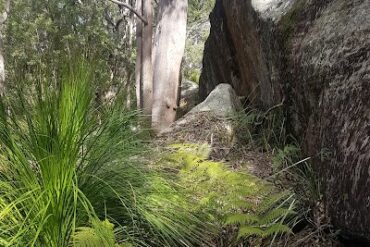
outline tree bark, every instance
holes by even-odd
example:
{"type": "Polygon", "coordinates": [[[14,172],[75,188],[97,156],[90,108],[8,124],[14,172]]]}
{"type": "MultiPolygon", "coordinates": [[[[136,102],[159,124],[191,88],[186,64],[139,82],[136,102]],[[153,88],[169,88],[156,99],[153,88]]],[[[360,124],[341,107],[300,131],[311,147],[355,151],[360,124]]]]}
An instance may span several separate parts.
{"type": "Polygon", "coordinates": [[[3,12],[1,13],[0,22],[0,94],[2,97],[5,93],[5,86],[6,88],[5,81],[5,61],[3,51],[3,43],[4,35],[5,23],[8,17],[9,12],[10,8],[10,0],[6,0],[3,7],[3,12]]]}
{"type": "Polygon", "coordinates": [[[175,119],[178,106],[178,93],[180,82],[180,75],[181,63],[185,48],[188,0],[160,0],[159,18],[155,38],[153,64],[154,62],[153,78],[154,92],[152,114],[152,126],[154,130],[158,132],[169,126],[175,119]]]}
{"type": "Polygon", "coordinates": [[[152,9],[151,0],[138,0],[136,4],[138,11],[142,13],[143,17],[147,20],[147,24],[144,23],[137,19],[136,33],[137,51],[136,66],[135,70],[136,78],[136,87],[137,105],[138,109],[142,109],[144,114],[150,118],[152,110],[153,80],[152,50],[153,22],[153,13],[152,9]]]}
{"type": "MultiPolygon", "coordinates": [[[[143,106],[143,93],[142,89],[143,89],[141,73],[142,62],[142,24],[140,20],[136,20],[136,48],[137,50],[136,59],[135,71],[136,89],[137,108],[142,110],[143,106]]],[[[142,7],[142,0],[137,0],[136,3],[136,9],[141,12],[140,13],[141,15],[142,7]]]]}
{"type": "Polygon", "coordinates": [[[142,32],[142,40],[141,44],[142,48],[141,55],[141,64],[142,62],[141,68],[142,86],[143,108],[144,114],[150,117],[152,113],[153,84],[153,71],[152,56],[152,52],[153,20],[153,14],[151,0],[143,0],[142,7],[143,14],[145,19],[147,20],[147,24],[143,25],[142,32]]]}

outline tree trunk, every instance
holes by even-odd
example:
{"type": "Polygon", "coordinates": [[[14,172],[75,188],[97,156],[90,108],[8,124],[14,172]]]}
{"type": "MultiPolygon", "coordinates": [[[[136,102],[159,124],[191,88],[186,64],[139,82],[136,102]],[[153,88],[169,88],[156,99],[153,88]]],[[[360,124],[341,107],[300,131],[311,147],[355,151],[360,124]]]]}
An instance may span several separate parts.
{"type": "Polygon", "coordinates": [[[153,64],[154,62],[153,78],[154,90],[152,114],[152,126],[155,131],[159,132],[169,126],[175,119],[178,106],[178,93],[180,82],[180,75],[181,63],[185,47],[187,16],[187,8],[188,4],[187,0],[160,0],[159,19],[155,39],[153,64]]]}
{"type": "Polygon", "coordinates": [[[10,0],[6,0],[3,6],[3,10],[1,14],[0,21],[0,94],[2,97],[5,93],[5,63],[3,51],[3,41],[4,37],[5,23],[8,17],[8,15],[10,7],[10,0]]]}
{"type": "Polygon", "coordinates": [[[137,44],[136,73],[136,86],[137,104],[138,108],[143,110],[145,115],[151,116],[153,91],[153,76],[152,53],[153,17],[153,13],[152,9],[151,0],[137,0],[136,7],[138,11],[146,19],[147,25],[142,21],[138,19],[137,22],[136,32],[137,44]]]}
{"type": "Polygon", "coordinates": [[[142,83],[143,89],[142,87],[143,106],[144,114],[151,117],[152,111],[153,85],[153,76],[152,53],[152,47],[153,25],[153,14],[151,0],[143,0],[142,7],[144,17],[147,21],[147,25],[143,24],[142,36],[142,40],[141,44],[142,48],[141,55],[142,55],[141,62],[142,63],[141,70],[142,83]]]}
{"type": "MultiPolygon", "coordinates": [[[[143,93],[142,89],[143,89],[141,73],[142,61],[141,63],[142,55],[142,24],[141,20],[137,19],[136,20],[136,46],[137,50],[136,59],[135,72],[136,88],[137,108],[142,110],[143,106],[143,93]]],[[[136,9],[141,15],[142,9],[142,0],[137,0],[136,3],[136,9]]]]}

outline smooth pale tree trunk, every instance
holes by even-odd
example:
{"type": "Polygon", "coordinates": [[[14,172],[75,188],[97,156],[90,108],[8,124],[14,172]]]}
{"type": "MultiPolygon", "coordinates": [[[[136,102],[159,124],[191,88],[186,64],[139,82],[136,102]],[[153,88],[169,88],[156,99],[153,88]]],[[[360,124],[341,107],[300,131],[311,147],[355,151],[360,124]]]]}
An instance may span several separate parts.
{"type": "Polygon", "coordinates": [[[180,76],[181,64],[184,53],[186,36],[187,12],[188,0],[160,0],[159,19],[156,31],[154,47],[153,68],[153,81],[154,89],[152,115],[152,126],[154,130],[158,132],[168,127],[175,119],[178,106],[178,93],[180,82],[180,76]]]}
{"type": "Polygon", "coordinates": [[[152,7],[151,0],[143,0],[142,7],[143,15],[147,22],[147,25],[143,24],[142,35],[142,40],[141,44],[142,48],[141,55],[142,56],[141,61],[142,62],[141,69],[141,73],[143,90],[143,108],[144,114],[150,117],[152,113],[153,86],[153,70],[152,57],[152,53],[153,21],[153,12],[152,7]]]}
{"type": "Polygon", "coordinates": [[[138,0],[136,6],[138,11],[145,19],[147,23],[137,20],[136,35],[137,41],[137,45],[136,72],[136,86],[137,104],[138,108],[143,110],[144,114],[150,117],[152,112],[153,83],[153,76],[152,53],[152,47],[153,25],[153,13],[152,9],[151,0],[138,0]]]}
{"type": "MultiPolygon", "coordinates": [[[[142,61],[141,63],[142,55],[142,22],[137,17],[136,24],[136,48],[137,52],[136,57],[135,74],[136,86],[136,90],[137,108],[142,110],[143,106],[143,90],[141,73],[142,61]]],[[[137,0],[136,3],[136,9],[141,15],[142,9],[142,0],[137,0]]]]}
{"type": "Polygon", "coordinates": [[[0,19],[0,94],[2,97],[5,93],[5,63],[3,51],[3,43],[4,37],[5,23],[8,17],[10,6],[10,0],[6,0],[3,6],[0,7],[2,7],[2,11],[0,19]]]}

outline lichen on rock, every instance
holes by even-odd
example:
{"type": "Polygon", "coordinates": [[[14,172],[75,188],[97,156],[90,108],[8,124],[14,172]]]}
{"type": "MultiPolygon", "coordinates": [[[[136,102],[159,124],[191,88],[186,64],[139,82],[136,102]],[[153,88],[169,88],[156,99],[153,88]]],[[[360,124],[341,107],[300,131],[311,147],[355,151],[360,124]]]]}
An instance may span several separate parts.
{"type": "Polygon", "coordinates": [[[248,97],[250,105],[260,108],[265,108],[284,101],[288,119],[289,132],[295,135],[302,145],[305,154],[313,158],[316,171],[320,174],[323,185],[326,213],[334,226],[341,230],[342,234],[353,238],[370,240],[370,126],[370,84],[370,0],[294,0],[268,1],[252,0],[217,0],[216,5],[211,15],[211,33],[206,43],[200,86],[200,95],[203,100],[219,83],[227,82],[232,85],[238,95],[248,97]],[[324,159],[319,155],[324,150],[328,150],[329,156],[324,159]]]}

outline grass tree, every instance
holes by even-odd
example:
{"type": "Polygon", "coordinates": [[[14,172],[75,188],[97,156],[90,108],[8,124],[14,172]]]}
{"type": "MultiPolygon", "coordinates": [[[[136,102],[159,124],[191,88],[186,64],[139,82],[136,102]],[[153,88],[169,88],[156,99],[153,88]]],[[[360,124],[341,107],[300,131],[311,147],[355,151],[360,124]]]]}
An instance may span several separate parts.
{"type": "Polygon", "coordinates": [[[156,171],[152,170],[136,157],[142,149],[140,133],[131,129],[136,120],[136,113],[122,111],[122,107],[118,105],[96,108],[93,101],[94,89],[92,85],[94,66],[84,60],[68,59],[58,70],[58,74],[39,72],[36,81],[20,82],[17,88],[17,96],[0,103],[0,246],[48,246],[53,247],[76,246],[92,246],[111,247],[113,243],[140,246],[192,246],[203,241],[202,221],[192,214],[190,202],[176,188],[172,186],[156,171]],[[27,90],[23,90],[24,83],[32,84],[27,90]],[[106,244],[92,244],[91,240],[106,244]],[[83,244],[90,240],[89,245],[83,244]]]}

